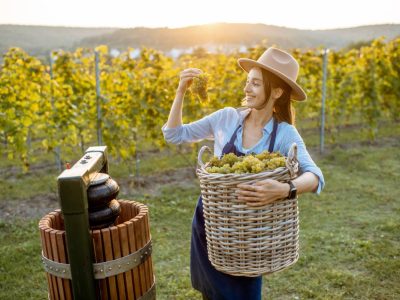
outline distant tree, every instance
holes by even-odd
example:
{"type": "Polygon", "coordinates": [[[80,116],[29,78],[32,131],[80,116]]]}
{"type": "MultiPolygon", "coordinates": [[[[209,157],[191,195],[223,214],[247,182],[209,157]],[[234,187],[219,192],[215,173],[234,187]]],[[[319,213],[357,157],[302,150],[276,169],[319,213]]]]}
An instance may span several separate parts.
{"type": "Polygon", "coordinates": [[[373,39],[365,41],[361,41],[353,42],[349,44],[345,47],[342,49],[345,51],[349,51],[353,49],[354,49],[358,50],[365,46],[370,46],[373,41],[373,39]]]}

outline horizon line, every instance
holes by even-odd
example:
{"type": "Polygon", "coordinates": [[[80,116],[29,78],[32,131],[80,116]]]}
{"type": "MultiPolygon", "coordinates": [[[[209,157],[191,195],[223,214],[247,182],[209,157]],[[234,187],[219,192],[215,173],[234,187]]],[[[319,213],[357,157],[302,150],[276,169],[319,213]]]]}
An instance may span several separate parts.
{"type": "Polygon", "coordinates": [[[261,23],[254,23],[232,22],[214,22],[211,23],[196,24],[178,27],[162,26],[156,26],[152,27],[144,26],[131,26],[127,27],[121,26],[82,26],[60,25],[32,24],[10,23],[0,23],[0,26],[19,26],[42,27],[62,28],[81,29],[137,29],[141,28],[152,29],[182,29],[192,27],[208,26],[226,24],[256,25],[262,25],[278,27],[283,28],[300,30],[315,31],[331,30],[344,29],[348,29],[360,27],[372,26],[393,25],[400,25],[400,23],[380,23],[370,24],[356,25],[348,27],[339,27],[318,29],[302,28],[284,26],[271,24],[261,23]]]}

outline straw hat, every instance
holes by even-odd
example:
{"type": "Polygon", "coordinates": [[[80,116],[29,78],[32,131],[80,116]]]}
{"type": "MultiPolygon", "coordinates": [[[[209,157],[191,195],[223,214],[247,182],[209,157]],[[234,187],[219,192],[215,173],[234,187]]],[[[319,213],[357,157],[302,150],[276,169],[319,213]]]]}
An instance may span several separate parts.
{"type": "Polygon", "coordinates": [[[307,99],[306,95],[302,88],[296,83],[297,75],[298,77],[299,66],[298,62],[295,60],[293,56],[286,52],[276,48],[270,47],[263,53],[257,61],[251,59],[243,58],[238,59],[238,63],[241,68],[247,72],[249,72],[251,68],[255,67],[259,67],[265,69],[270,72],[277,76],[287,83],[292,88],[291,99],[299,101],[303,101],[307,99]]]}

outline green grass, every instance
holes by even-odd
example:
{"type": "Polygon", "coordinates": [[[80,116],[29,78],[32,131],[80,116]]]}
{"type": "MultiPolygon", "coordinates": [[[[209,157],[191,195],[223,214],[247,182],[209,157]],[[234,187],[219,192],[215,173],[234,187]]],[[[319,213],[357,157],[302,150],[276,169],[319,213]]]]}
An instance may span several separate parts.
{"type": "MultiPolygon", "coordinates": [[[[400,299],[399,279],[400,275],[400,201],[397,195],[400,163],[399,142],[395,145],[366,146],[344,150],[335,149],[317,162],[323,171],[327,185],[321,195],[305,194],[300,196],[300,259],[295,265],[283,271],[264,277],[263,292],[263,299],[400,299]]],[[[157,196],[136,192],[131,194],[120,195],[120,198],[136,200],[145,203],[150,209],[151,231],[154,243],[153,257],[157,283],[157,299],[201,299],[200,294],[191,288],[189,262],[191,220],[198,196],[200,191],[196,180],[174,185],[166,185],[157,196]]],[[[45,275],[40,262],[40,242],[37,226],[38,219],[0,222],[0,299],[45,299],[47,294],[47,284],[45,275]]],[[[29,182],[31,186],[43,187],[40,178],[33,179],[29,182]]],[[[13,189],[26,189],[20,185],[28,183],[18,178],[13,189]]],[[[158,162],[148,163],[149,172],[158,168],[158,162]]],[[[172,168],[174,161],[164,161],[164,169],[172,168]]],[[[19,197],[28,197],[29,191],[19,194],[15,192],[15,201],[19,197]]],[[[31,188],[31,195],[40,192],[31,188]]],[[[53,180],[50,175],[46,180],[53,180]]]]}
{"type": "MultiPolygon", "coordinates": [[[[57,194],[57,178],[59,174],[57,168],[52,168],[26,173],[20,173],[2,178],[0,178],[0,190],[3,191],[0,195],[0,201],[9,200],[28,199],[42,195],[57,194]]],[[[195,166],[195,161],[193,155],[187,154],[179,154],[167,150],[161,153],[151,153],[146,155],[146,157],[139,162],[139,176],[145,176],[153,174],[155,169],[158,172],[169,171],[184,167],[195,166]]],[[[109,171],[112,175],[114,179],[119,179],[128,178],[130,174],[135,175],[135,162],[127,163],[119,163],[112,161],[109,164],[109,171]]]]}

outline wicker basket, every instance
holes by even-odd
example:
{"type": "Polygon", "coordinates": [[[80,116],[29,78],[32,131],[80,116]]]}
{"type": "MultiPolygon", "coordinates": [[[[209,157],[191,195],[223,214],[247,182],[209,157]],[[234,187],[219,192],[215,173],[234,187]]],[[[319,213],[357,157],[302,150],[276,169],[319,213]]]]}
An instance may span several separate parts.
{"type": "Polygon", "coordinates": [[[297,199],[290,200],[286,199],[278,200],[271,204],[256,208],[247,206],[245,202],[239,201],[235,193],[238,184],[243,183],[249,184],[266,179],[274,179],[284,183],[298,176],[297,144],[291,146],[286,162],[286,166],[270,171],[253,174],[225,174],[209,173],[204,169],[208,166],[202,162],[202,156],[205,150],[210,151],[209,147],[204,146],[200,149],[198,157],[198,166],[196,173],[199,178],[203,203],[203,210],[205,222],[208,256],[211,263],[217,270],[231,275],[253,277],[281,270],[295,263],[298,259],[299,239],[299,223],[297,199]]]}

